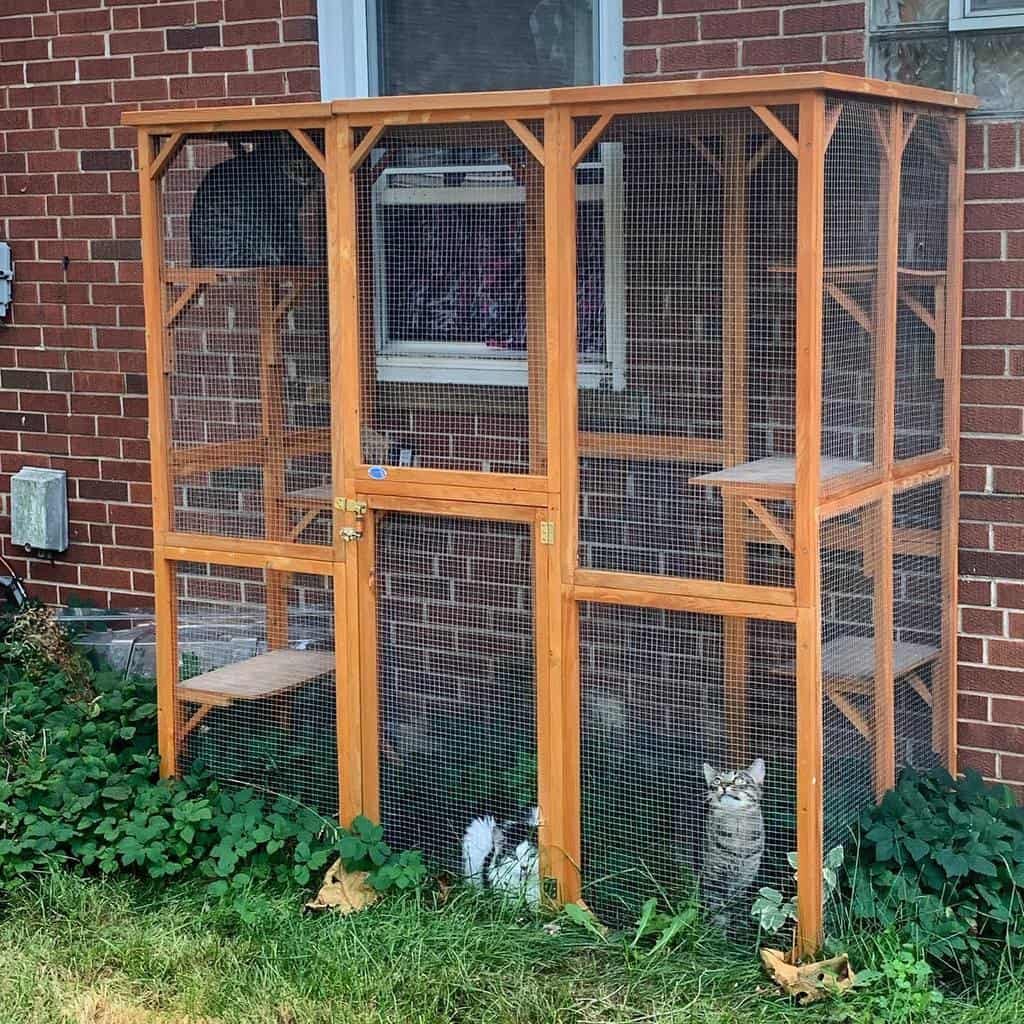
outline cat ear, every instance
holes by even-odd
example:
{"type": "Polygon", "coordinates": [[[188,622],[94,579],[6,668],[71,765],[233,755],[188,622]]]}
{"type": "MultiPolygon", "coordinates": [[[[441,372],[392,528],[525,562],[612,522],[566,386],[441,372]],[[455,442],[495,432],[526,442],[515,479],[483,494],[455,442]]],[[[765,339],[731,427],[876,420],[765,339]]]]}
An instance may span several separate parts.
{"type": "Polygon", "coordinates": [[[748,770],[748,772],[757,785],[763,784],[766,770],[765,762],[762,758],[758,758],[753,761],[748,770]]]}
{"type": "Polygon", "coordinates": [[[703,772],[706,784],[711,787],[717,771],[708,763],[703,763],[703,772]]]}

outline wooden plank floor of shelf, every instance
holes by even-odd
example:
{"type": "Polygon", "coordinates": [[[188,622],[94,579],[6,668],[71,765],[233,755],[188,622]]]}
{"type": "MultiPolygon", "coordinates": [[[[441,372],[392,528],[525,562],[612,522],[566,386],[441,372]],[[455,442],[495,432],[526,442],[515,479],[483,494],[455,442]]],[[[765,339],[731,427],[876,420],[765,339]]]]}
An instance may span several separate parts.
{"type": "Polygon", "coordinates": [[[335,670],[334,651],[311,651],[282,648],[212,670],[179,683],[176,689],[177,701],[200,705],[180,729],[178,740],[179,745],[215,707],[230,707],[235,701],[256,701],[283,695],[335,670]]]}
{"type": "MultiPolygon", "coordinates": [[[[873,746],[877,739],[873,722],[873,712],[857,706],[853,698],[873,698],[875,693],[876,661],[875,642],[873,638],[848,635],[836,638],[822,645],[822,672],[825,694],[868,743],[873,746]]],[[[932,645],[898,641],[892,647],[893,680],[898,681],[905,679],[925,704],[931,708],[933,702],[932,693],[920,672],[940,656],[940,649],[932,645]]],[[[791,662],[784,667],[785,674],[792,677],[796,666],[791,662]]]]}
{"type": "MultiPolygon", "coordinates": [[[[782,499],[792,499],[795,494],[795,459],[789,456],[773,456],[746,462],[717,471],[696,476],[689,479],[690,484],[719,487],[722,491],[737,494],[782,499]]],[[[828,458],[823,456],[821,460],[821,481],[826,481],[870,469],[870,464],[854,460],[828,458]]]]}

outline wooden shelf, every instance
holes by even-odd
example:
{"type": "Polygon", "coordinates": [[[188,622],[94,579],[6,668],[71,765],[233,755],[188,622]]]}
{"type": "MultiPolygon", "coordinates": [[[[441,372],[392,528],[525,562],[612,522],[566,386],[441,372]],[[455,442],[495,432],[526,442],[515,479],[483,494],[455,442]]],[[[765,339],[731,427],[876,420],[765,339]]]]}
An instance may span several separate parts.
{"type": "MultiPolygon", "coordinates": [[[[775,456],[751,461],[717,471],[690,478],[690,484],[719,487],[725,492],[771,498],[793,498],[795,493],[795,458],[787,456],[775,456]]],[[[861,461],[821,457],[820,481],[829,481],[839,477],[863,471],[870,468],[870,464],[861,461]]]]}
{"type": "Polygon", "coordinates": [[[227,707],[237,700],[259,700],[286,693],[336,669],[334,652],[282,649],[268,652],[243,661],[223,666],[181,682],[177,687],[177,698],[209,707],[227,707]]]}
{"type": "MultiPolygon", "coordinates": [[[[875,674],[875,641],[871,637],[843,636],[827,642],[822,647],[822,674],[826,678],[848,681],[873,681],[875,674]]],[[[893,674],[896,679],[906,675],[925,665],[939,656],[940,650],[930,645],[896,641],[893,646],[893,674]]]]}
{"type": "Polygon", "coordinates": [[[289,492],[283,496],[286,504],[294,506],[309,507],[321,507],[329,509],[332,505],[333,499],[333,488],[330,484],[307,488],[289,492]]]}

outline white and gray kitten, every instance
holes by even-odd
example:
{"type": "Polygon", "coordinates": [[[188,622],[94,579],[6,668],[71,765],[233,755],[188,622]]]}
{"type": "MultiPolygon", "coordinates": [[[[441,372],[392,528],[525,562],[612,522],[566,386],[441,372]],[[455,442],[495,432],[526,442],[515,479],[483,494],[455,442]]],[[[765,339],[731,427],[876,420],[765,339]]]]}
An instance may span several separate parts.
{"type": "Polygon", "coordinates": [[[701,901],[705,910],[719,927],[728,929],[733,910],[752,885],[760,869],[765,847],[765,831],[761,803],[766,763],[757,757],[748,768],[734,771],[720,770],[706,763],[702,767],[707,789],[708,814],[705,831],[703,867],[701,875],[701,901]]]}
{"type": "Polygon", "coordinates": [[[462,842],[462,857],[463,875],[471,883],[483,888],[490,888],[522,901],[535,908],[540,902],[539,862],[537,842],[537,829],[539,825],[539,809],[531,806],[520,818],[499,822],[491,815],[484,815],[473,819],[467,827],[462,842]]]}

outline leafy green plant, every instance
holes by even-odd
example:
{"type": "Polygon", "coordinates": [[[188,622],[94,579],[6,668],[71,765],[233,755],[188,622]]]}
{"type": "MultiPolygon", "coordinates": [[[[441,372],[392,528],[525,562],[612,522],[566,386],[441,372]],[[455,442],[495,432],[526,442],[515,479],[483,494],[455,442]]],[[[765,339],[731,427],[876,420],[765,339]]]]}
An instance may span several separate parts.
{"type": "Polygon", "coordinates": [[[846,867],[852,921],[899,930],[941,970],[970,984],[991,974],[998,963],[1019,964],[1024,943],[1022,892],[1024,885],[1024,813],[1007,787],[987,784],[976,772],[969,772],[959,780],[940,770],[924,775],[907,771],[896,789],[886,794],[880,804],[863,812],[857,828],[858,857],[846,867]]]}
{"type": "MultiPolygon", "coordinates": [[[[788,923],[797,923],[796,895],[786,898],[779,890],[772,887],[761,887],[752,907],[751,915],[758,923],[761,930],[772,935],[776,934],[788,923]]],[[[844,861],[844,847],[836,846],[827,853],[823,867],[824,899],[827,904],[836,891],[839,880],[839,873],[844,861]]],[[[798,861],[796,852],[791,852],[786,855],[790,866],[794,871],[795,881],[798,861]]]]}
{"type": "Polygon", "coordinates": [[[912,944],[895,941],[890,933],[889,941],[881,944],[890,946],[878,968],[867,968],[858,972],[855,987],[859,994],[849,1005],[838,1005],[832,1019],[852,1024],[917,1024],[937,1018],[945,1002],[944,996],[935,986],[934,970],[912,944]]]}
{"type": "Polygon", "coordinates": [[[413,888],[426,876],[417,853],[394,853],[383,843],[380,828],[358,818],[351,832],[291,799],[246,788],[225,788],[197,766],[182,779],[159,779],[154,682],[122,678],[119,672],[93,669],[68,653],[37,608],[29,620],[0,622],[0,851],[0,885],[11,890],[58,865],[78,874],[122,872],[153,879],[193,874],[209,880],[209,895],[245,910],[252,906],[251,886],[269,881],[307,887],[335,857],[372,865],[371,883],[380,890],[413,888]]]}
{"type": "Polygon", "coordinates": [[[384,828],[359,815],[352,823],[351,829],[341,838],[338,849],[342,863],[348,871],[368,871],[367,880],[372,887],[381,892],[416,888],[424,882],[427,874],[420,851],[405,851],[395,854],[384,840],[384,828]]]}
{"type": "Polygon", "coordinates": [[[603,925],[589,909],[577,903],[566,903],[563,908],[563,915],[573,924],[585,930],[604,944],[619,944],[628,957],[655,955],[668,947],[684,935],[695,930],[699,924],[699,907],[695,901],[671,912],[658,910],[658,899],[652,897],[645,901],[634,925],[624,931],[611,931],[603,925]]]}

